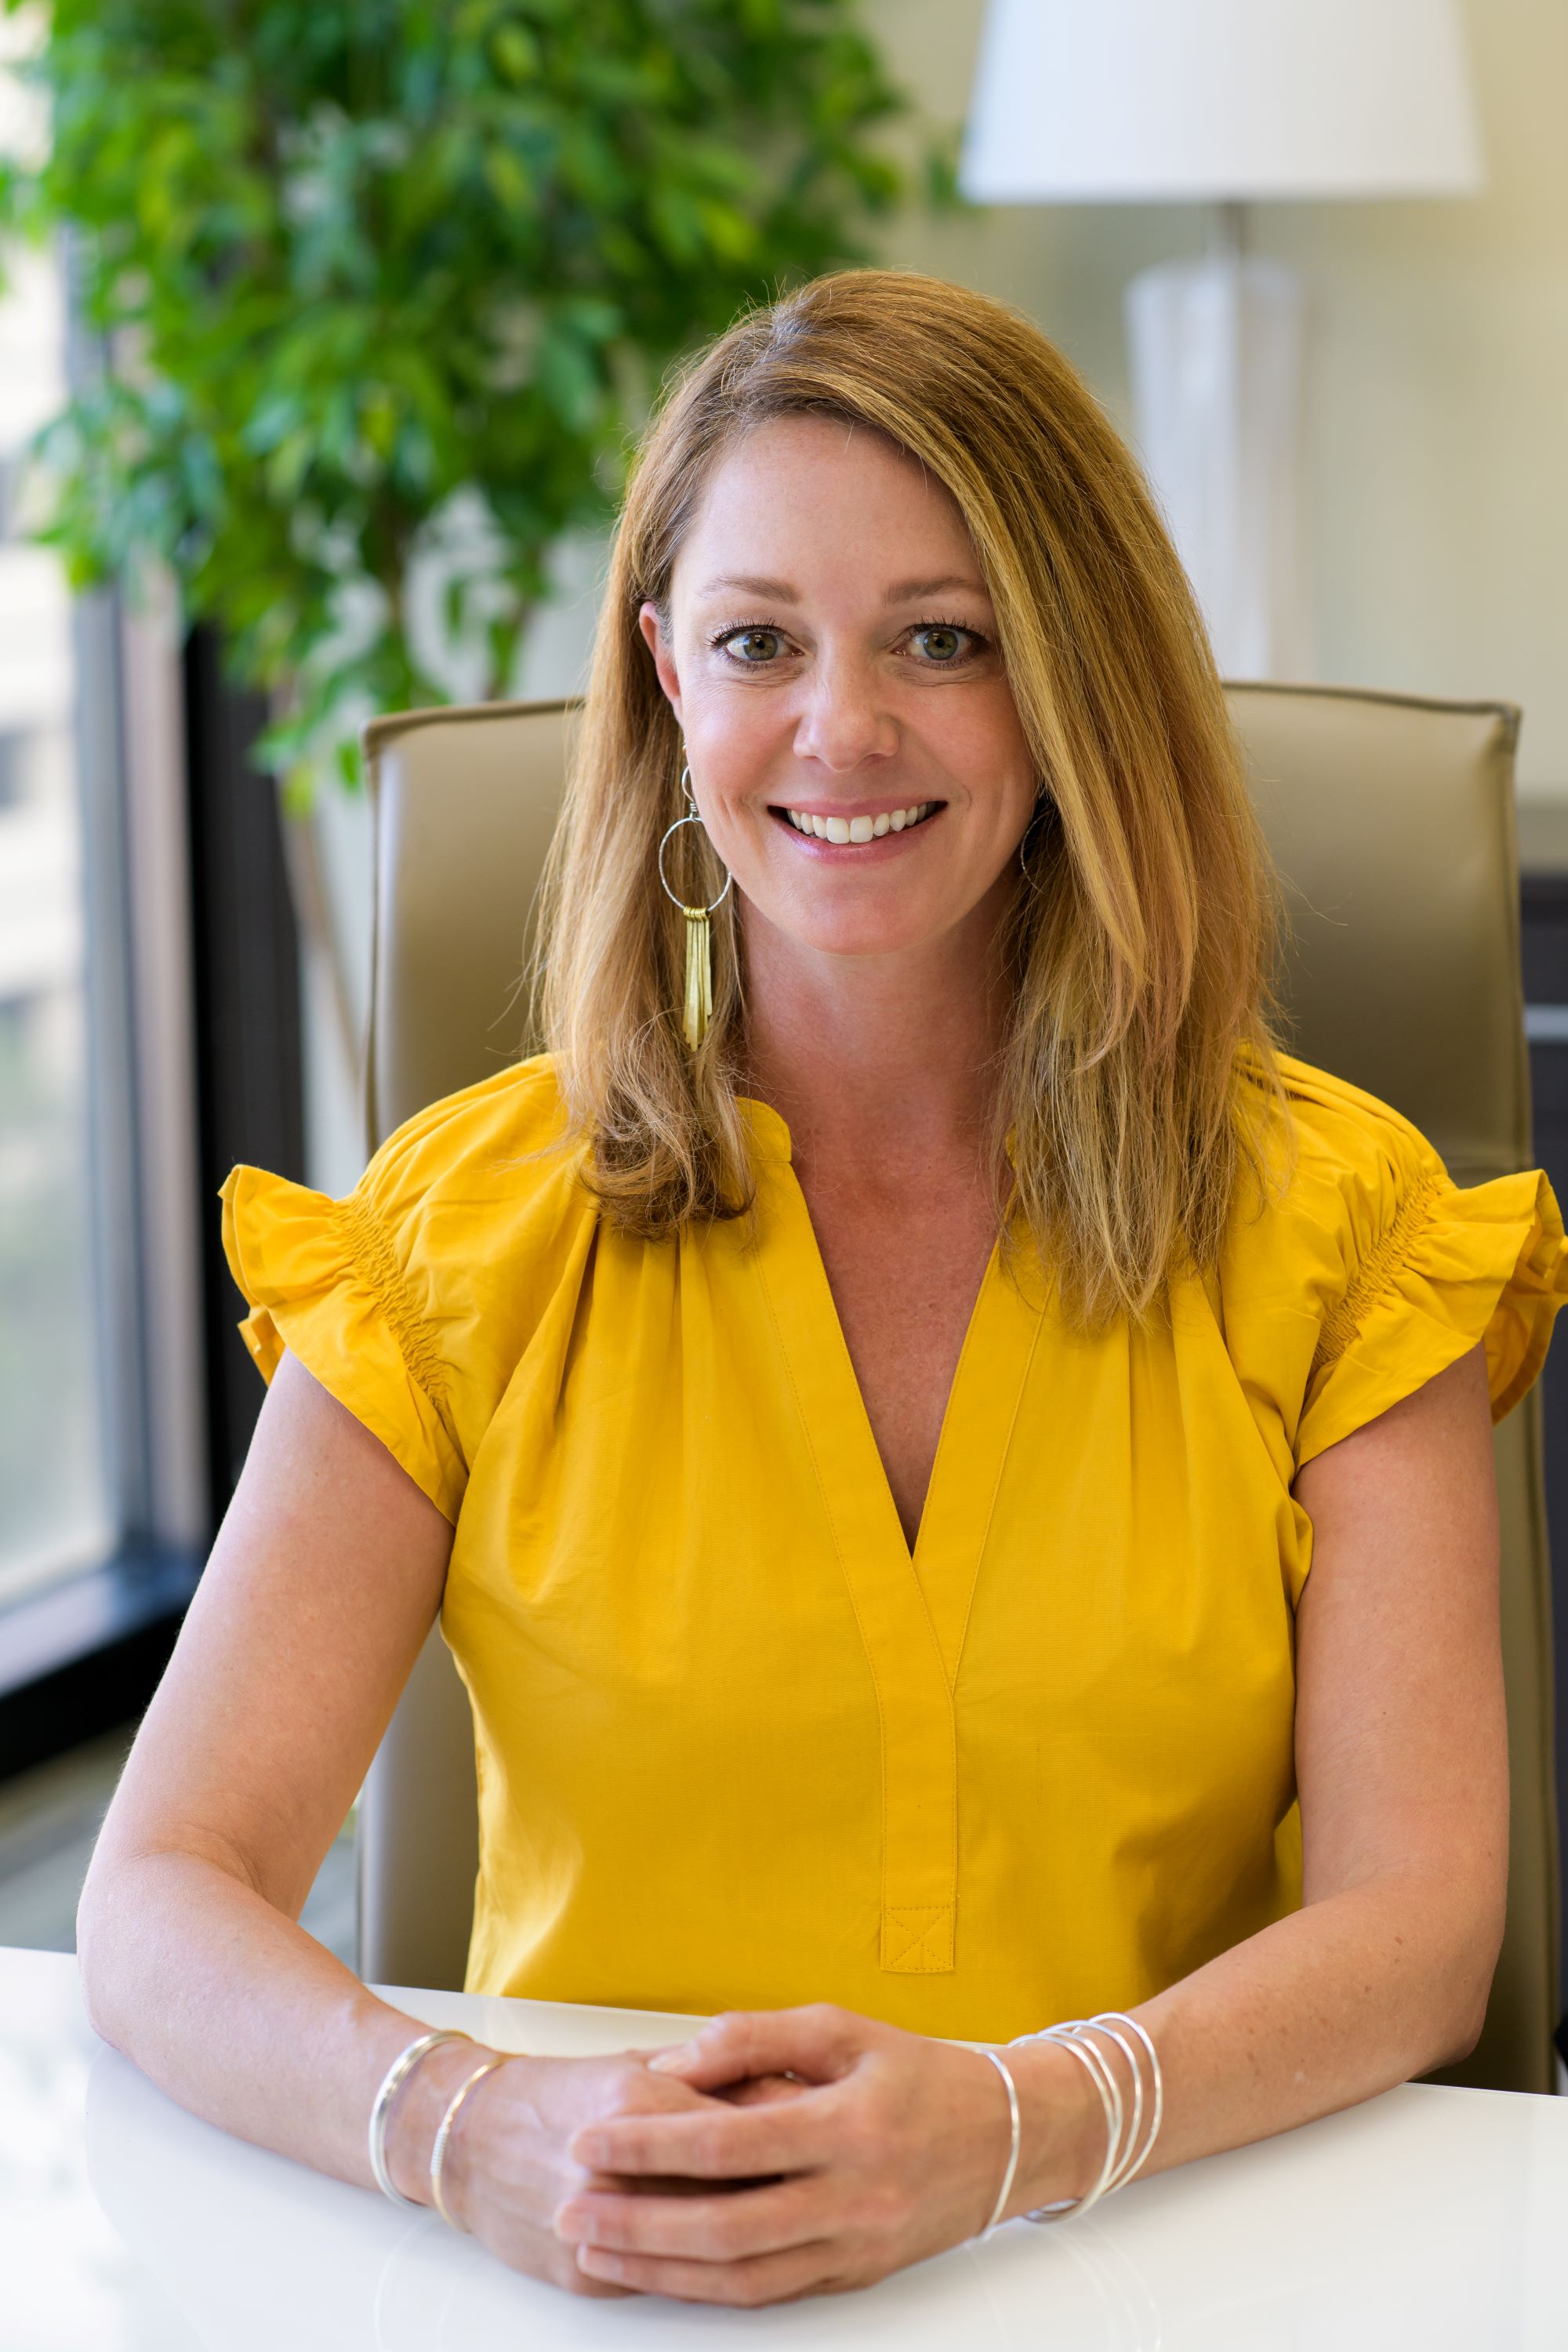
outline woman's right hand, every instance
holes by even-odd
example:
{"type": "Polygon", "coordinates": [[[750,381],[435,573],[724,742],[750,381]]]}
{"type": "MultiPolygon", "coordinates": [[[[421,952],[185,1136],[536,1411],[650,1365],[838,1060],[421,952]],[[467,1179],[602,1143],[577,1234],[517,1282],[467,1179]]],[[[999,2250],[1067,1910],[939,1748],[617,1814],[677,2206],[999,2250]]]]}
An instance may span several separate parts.
{"type": "MultiPolygon", "coordinates": [[[[587,2276],[576,2263],[576,2247],[557,2238],[552,2218],[565,2200],[583,2188],[636,2189],[676,2195],[689,2189],[710,2191],[710,2184],[615,2180],[575,2163],[565,2152],[574,2132],[594,2120],[709,2106],[714,2101],[674,2078],[648,2071],[652,2049],[584,2059],[514,2055],[479,2082],[465,2101],[449,2139],[443,2165],[443,2195],[451,2213],[509,2266],[582,2295],[599,2297],[633,2292],[587,2276]]],[[[463,2050],[453,2044],[431,2053],[395,2109],[387,2135],[387,2158],[394,2182],[404,2193],[428,2202],[430,2158],[438,2118],[464,2080],[496,2052],[476,2043],[463,2050]]],[[[783,2081],[745,2086],[747,2098],[789,2095],[799,2086],[783,2081]]]]}

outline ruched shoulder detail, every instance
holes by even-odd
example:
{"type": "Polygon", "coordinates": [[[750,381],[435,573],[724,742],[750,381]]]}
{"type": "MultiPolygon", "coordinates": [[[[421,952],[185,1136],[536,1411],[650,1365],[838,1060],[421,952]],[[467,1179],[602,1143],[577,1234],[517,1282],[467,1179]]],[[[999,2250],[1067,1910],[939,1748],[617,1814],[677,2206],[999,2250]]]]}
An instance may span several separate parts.
{"type": "Polygon", "coordinates": [[[384,1443],[416,1482],[455,1526],[466,1481],[466,1469],[451,1423],[447,1379],[433,1340],[400,1276],[389,1239],[368,1204],[355,1194],[339,1201],[252,1166],[234,1168],[221,1189],[224,1247],[233,1276],[252,1309],[237,1328],[268,1384],[286,1349],[291,1349],[316,1379],[384,1443]]]}
{"type": "Polygon", "coordinates": [[[237,1328],[268,1383],[286,1348],[377,1437],[455,1527],[475,1452],[563,1257],[581,1259],[594,1206],[577,1179],[574,1156],[559,1149],[562,1118],[552,1067],[542,1056],[441,1099],[416,1115],[383,1141],[353,1192],[339,1200],[254,1167],[236,1165],[221,1187],[223,1244],[230,1270],[250,1310],[237,1328]]]}
{"type": "Polygon", "coordinates": [[[1533,1169],[1461,1189],[1444,1175],[1416,1177],[1393,1211],[1386,1234],[1347,1296],[1325,1321],[1299,1433],[1298,1462],[1304,1463],[1411,1392],[1482,1340],[1485,1344],[1492,1419],[1497,1423],[1529,1391],[1545,1361],[1555,1316],[1568,1296],[1568,1249],[1560,1209],[1545,1172],[1533,1169]]]}
{"type": "Polygon", "coordinates": [[[1298,1134],[1299,1163],[1277,1219],[1266,1218],[1251,1245],[1255,1259],[1273,1249],[1268,1281],[1285,1362],[1301,1363],[1303,1316],[1312,1337],[1297,1415],[1284,1399],[1297,1467],[1371,1421],[1484,1340],[1494,1423],[1526,1394],[1544,1363],[1555,1315],[1568,1297],[1568,1244],[1559,1206],[1544,1171],[1531,1169],[1469,1187],[1456,1186],[1436,1148],[1411,1122],[1381,1099],[1291,1057],[1280,1056],[1298,1134]]]}

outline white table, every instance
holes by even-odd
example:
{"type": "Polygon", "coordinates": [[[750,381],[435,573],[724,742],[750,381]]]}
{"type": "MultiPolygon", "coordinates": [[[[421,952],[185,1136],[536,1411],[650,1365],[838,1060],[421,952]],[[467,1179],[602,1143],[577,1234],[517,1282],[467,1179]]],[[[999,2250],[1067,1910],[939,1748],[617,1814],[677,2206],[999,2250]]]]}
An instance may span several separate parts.
{"type": "MultiPolygon", "coordinates": [[[[1079,2223],[1009,2226],[986,2246],[958,2249],[862,2292],[745,2313],[647,2298],[587,2302],[515,2275],[440,2223],[225,2136],[170,2102],[86,2026],[70,1958],[0,1950],[0,2345],[8,2352],[512,2352],[567,2347],[796,2347],[927,2352],[1560,2352],[1568,2343],[1568,2101],[1412,2085],[1284,2137],[1134,2185],[1079,2223]]],[[[431,2023],[461,2023],[492,2044],[584,2053],[663,2039],[690,2020],[401,1990],[399,2005],[431,2023]]]]}

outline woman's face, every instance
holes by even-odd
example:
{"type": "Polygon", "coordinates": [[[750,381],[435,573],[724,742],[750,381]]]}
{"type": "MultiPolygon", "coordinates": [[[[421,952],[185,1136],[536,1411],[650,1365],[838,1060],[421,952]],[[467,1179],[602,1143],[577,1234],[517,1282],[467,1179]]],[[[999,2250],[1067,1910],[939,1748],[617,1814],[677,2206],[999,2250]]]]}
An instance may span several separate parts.
{"type": "Polygon", "coordinates": [[[684,733],[696,802],[712,844],[756,914],[805,949],[836,955],[871,956],[917,950],[1000,908],[1016,882],[1015,856],[1034,806],[1037,777],[997,650],[995,618],[964,523],[950,493],[875,431],[819,415],[779,418],[750,433],[716,468],[673,568],[668,637],[651,604],[642,605],[641,625],[684,733]]]}

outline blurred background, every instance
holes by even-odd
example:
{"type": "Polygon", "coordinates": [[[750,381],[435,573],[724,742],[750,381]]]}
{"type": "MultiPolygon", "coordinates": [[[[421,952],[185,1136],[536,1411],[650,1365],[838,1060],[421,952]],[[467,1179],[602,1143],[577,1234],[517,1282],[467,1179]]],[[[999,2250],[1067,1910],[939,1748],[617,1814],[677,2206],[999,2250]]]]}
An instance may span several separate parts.
{"type": "MultiPolygon", "coordinates": [[[[237,1478],[262,1395],[220,1250],[216,1187],[244,1160],[341,1195],[362,1170],[371,846],[357,730],[374,713],[452,699],[570,695],[581,685],[609,524],[629,446],[668,366],[750,301],[824,268],[866,259],[943,274],[1017,304],[1063,347],[1142,457],[1203,600],[1224,672],[1518,703],[1523,976],[1540,1160],[1568,1202],[1568,25],[1561,0],[1322,0],[1261,10],[1243,0],[0,0],[0,1943],[67,1948],[90,1840],[237,1478]]],[[[1568,1358],[1559,1347],[1544,1373],[1562,1703],[1568,1703],[1568,1358]]],[[[353,1960],[352,1820],[313,1894],[305,1924],[353,1960]]]]}

